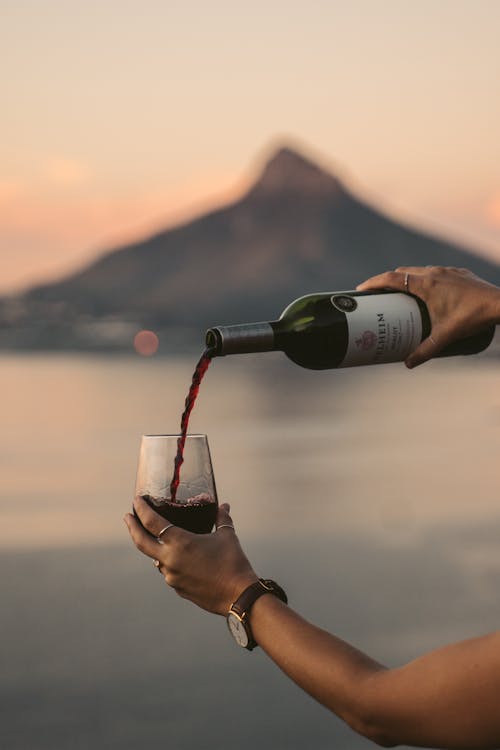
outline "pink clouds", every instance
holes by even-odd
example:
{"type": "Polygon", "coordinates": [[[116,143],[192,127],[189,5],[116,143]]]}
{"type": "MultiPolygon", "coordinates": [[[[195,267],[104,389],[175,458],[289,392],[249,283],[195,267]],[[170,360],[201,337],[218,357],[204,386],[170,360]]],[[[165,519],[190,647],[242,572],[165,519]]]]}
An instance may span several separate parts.
{"type": "Polygon", "coordinates": [[[2,286],[4,291],[63,274],[89,261],[101,251],[189,218],[197,213],[232,199],[241,191],[242,186],[235,186],[234,175],[219,173],[198,175],[180,185],[170,188],[160,185],[144,188],[139,185],[110,186],[86,163],[78,159],[63,157],[51,157],[41,161],[40,169],[34,170],[30,179],[8,178],[0,179],[0,254],[2,258],[2,286]]]}

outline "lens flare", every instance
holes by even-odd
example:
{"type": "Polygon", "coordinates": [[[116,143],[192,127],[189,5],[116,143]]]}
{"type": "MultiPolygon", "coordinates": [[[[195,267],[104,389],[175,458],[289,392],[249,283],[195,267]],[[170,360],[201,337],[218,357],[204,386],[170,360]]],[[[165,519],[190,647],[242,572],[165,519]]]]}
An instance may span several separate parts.
{"type": "Polygon", "coordinates": [[[152,356],[157,352],[159,345],[159,338],[153,331],[147,330],[141,330],[134,336],[134,348],[137,353],[142,356],[152,356]]]}

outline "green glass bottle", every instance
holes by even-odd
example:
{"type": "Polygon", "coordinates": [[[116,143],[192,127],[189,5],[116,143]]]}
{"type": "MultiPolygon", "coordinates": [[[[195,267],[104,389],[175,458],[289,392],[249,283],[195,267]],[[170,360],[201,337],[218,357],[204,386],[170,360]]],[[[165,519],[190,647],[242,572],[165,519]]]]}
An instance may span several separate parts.
{"type": "MultiPolygon", "coordinates": [[[[427,308],[421,299],[405,293],[383,290],[379,291],[353,291],[310,294],[299,298],[290,304],[276,321],[213,327],[207,331],[206,342],[215,356],[281,350],[295,363],[304,367],[316,370],[404,361],[408,356],[430,332],[430,320],[427,308]]],[[[442,350],[439,357],[480,353],[490,345],[496,327],[491,326],[476,334],[458,341],[442,350]]]]}

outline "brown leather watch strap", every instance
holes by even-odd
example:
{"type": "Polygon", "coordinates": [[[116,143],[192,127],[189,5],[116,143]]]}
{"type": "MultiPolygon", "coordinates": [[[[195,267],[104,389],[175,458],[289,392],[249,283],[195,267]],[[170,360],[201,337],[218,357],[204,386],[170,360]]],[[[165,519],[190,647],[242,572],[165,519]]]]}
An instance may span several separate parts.
{"type": "Polygon", "coordinates": [[[283,589],[274,581],[270,579],[261,579],[248,586],[231,606],[230,610],[236,613],[241,619],[247,632],[249,638],[249,642],[246,648],[251,651],[257,644],[252,634],[248,619],[249,612],[259,597],[265,594],[272,594],[278,598],[286,604],[288,603],[287,595],[283,589]]]}

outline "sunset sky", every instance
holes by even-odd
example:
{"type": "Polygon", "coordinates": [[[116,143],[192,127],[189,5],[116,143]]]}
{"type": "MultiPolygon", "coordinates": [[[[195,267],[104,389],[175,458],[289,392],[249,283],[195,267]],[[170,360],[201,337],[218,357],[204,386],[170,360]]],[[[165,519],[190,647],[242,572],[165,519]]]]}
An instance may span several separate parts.
{"type": "Polygon", "coordinates": [[[0,88],[2,100],[0,151],[0,292],[65,273],[118,243],[145,235],[236,196],[254,175],[263,159],[283,142],[297,146],[335,172],[354,190],[392,215],[473,246],[500,261],[500,0],[316,0],[255,0],[251,3],[230,0],[0,0],[0,88]]]}

